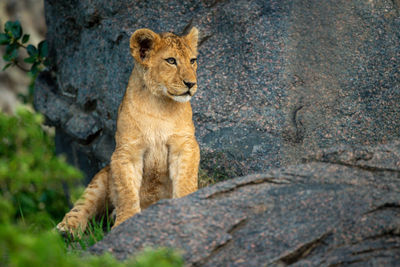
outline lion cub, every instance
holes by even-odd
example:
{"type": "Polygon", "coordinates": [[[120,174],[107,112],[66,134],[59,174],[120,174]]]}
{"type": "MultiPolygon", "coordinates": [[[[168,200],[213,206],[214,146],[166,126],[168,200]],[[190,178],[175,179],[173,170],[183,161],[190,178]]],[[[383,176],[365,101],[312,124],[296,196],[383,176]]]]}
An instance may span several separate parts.
{"type": "Polygon", "coordinates": [[[130,51],[135,63],[126,91],[118,112],[116,138],[116,148],[111,157],[111,163],[96,174],[74,207],[57,226],[59,231],[74,233],[77,229],[84,230],[88,220],[97,214],[104,212],[106,205],[115,207],[116,217],[114,228],[138,212],[159,200],[165,198],[179,198],[197,190],[198,168],[200,156],[198,143],[195,138],[195,130],[192,118],[192,111],[189,101],[197,90],[197,83],[196,79],[198,30],[194,28],[185,36],[178,36],[171,33],[158,34],[148,29],[139,29],[130,37],[130,51]]]}

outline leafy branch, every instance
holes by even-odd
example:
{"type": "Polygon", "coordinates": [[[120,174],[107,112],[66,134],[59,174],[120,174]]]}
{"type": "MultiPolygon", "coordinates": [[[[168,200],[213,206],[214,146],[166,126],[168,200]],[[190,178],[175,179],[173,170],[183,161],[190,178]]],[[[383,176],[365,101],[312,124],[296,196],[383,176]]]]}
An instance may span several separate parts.
{"type": "Polygon", "coordinates": [[[32,103],[33,99],[34,83],[39,73],[49,66],[48,51],[48,43],[44,40],[39,43],[37,47],[31,44],[27,44],[31,35],[27,34],[23,34],[23,30],[19,21],[6,21],[4,28],[4,32],[0,32],[0,45],[6,46],[3,58],[7,64],[2,68],[5,70],[10,67],[15,66],[28,73],[31,78],[31,81],[29,86],[27,95],[19,95],[22,99],[24,103],[32,103]],[[18,60],[20,50],[26,50],[28,57],[24,58],[23,61],[28,64],[32,64],[28,70],[18,60]]]}
{"type": "Polygon", "coordinates": [[[16,66],[22,70],[31,73],[34,79],[40,71],[44,70],[49,64],[48,57],[48,43],[44,40],[39,43],[37,47],[31,44],[25,45],[28,43],[30,36],[29,34],[23,34],[23,30],[19,21],[6,21],[4,28],[4,34],[2,31],[0,34],[0,45],[6,45],[5,53],[3,57],[4,61],[9,62],[3,67],[3,71],[12,66],[16,66]],[[26,49],[29,56],[23,59],[24,63],[32,64],[29,70],[25,68],[18,61],[19,49],[26,49]]]}

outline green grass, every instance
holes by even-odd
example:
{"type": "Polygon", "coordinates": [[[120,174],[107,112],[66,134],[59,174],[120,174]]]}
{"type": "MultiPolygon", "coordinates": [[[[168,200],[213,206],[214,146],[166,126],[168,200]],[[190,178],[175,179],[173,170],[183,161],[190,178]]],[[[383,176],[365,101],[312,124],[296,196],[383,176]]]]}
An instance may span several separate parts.
{"type": "Polygon", "coordinates": [[[198,182],[198,188],[201,188],[213,185],[219,182],[221,182],[229,179],[236,176],[228,176],[226,173],[220,172],[217,170],[207,171],[204,169],[199,169],[198,182]]]}
{"type": "Polygon", "coordinates": [[[72,250],[85,250],[89,247],[92,246],[99,241],[103,239],[106,234],[111,231],[111,228],[114,223],[113,218],[109,215],[108,208],[106,208],[105,215],[101,216],[101,219],[93,217],[88,223],[85,231],[78,229],[73,235],[69,234],[64,234],[64,239],[67,249],[72,250]]]}
{"type": "Polygon", "coordinates": [[[199,169],[198,180],[198,187],[199,189],[202,188],[213,185],[214,184],[218,182],[218,179],[215,177],[209,175],[205,170],[201,169],[199,169]]]}

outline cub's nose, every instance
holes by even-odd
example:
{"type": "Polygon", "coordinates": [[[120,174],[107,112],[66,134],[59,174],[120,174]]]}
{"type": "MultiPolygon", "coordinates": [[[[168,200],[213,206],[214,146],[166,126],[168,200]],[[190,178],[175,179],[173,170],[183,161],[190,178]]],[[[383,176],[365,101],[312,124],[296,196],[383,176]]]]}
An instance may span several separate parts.
{"type": "Polygon", "coordinates": [[[183,81],[184,84],[190,89],[197,83],[183,81]]]}

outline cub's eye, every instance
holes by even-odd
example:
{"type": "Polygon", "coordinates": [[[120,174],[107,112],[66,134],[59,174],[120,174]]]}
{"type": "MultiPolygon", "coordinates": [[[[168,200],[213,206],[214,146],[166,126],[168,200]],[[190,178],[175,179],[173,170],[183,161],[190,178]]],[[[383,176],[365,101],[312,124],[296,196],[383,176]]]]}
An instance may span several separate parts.
{"type": "Polygon", "coordinates": [[[164,59],[168,62],[168,63],[173,65],[177,65],[176,59],[171,57],[171,58],[164,59]]]}
{"type": "Polygon", "coordinates": [[[197,58],[194,58],[190,60],[190,63],[193,64],[197,61],[197,58]]]}

